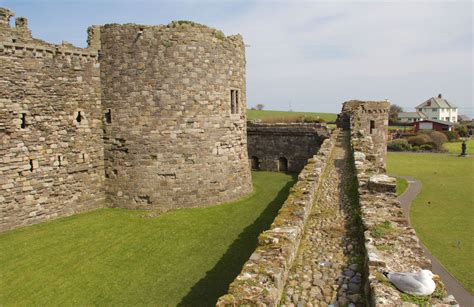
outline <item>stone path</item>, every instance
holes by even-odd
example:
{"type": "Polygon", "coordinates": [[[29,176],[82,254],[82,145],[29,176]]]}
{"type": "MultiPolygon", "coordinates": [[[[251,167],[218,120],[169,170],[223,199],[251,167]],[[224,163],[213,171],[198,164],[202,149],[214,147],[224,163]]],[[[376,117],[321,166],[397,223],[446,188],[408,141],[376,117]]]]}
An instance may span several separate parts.
{"type": "Polygon", "coordinates": [[[346,193],[352,178],[352,171],[347,160],[347,135],[340,137],[334,150],[332,160],[318,197],[318,201],[314,204],[312,213],[308,220],[295,263],[290,272],[282,298],[282,306],[325,306],[329,305],[338,306],[365,306],[363,295],[362,270],[362,250],[361,233],[357,221],[358,211],[351,203],[350,199],[346,193]]]}
{"type": "MultiPolygon", "coordinates": [[[[428,250],[420,240],[420,245],[422,248],[426,257],[430,258],[432,265],[432,271],[436,274],[440,276],[444,283],[446,288],[450,294],[454,295],[460,306],[474,306],[474,296],[466,289],[462,285],[455,277],[451,275],[433,255],[428,250]]],[[[408,187],[404,193],[398,197],[406,217],[409,222],[409,213],[411,204],[414,198],[418,195],[422,188],[421,182],[409,176],[398,176],[405,179],[408,181],[408,187]]]]}

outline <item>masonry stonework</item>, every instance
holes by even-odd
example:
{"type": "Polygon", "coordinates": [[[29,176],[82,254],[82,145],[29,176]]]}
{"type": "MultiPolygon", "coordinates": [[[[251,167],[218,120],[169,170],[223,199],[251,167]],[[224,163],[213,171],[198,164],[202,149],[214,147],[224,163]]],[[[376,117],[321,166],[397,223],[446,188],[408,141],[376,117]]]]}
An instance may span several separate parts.
{"type": "Polygon", "coordinates": [[[14,13],[0,7],[0,137],[0,231],[6,230],[109,205],[129,208],[162,209],[208,205],[240,198],[252,191],[250,171],[248,164],[245,113],[246,108],[244,43],[239,35],[226,37],[222,32],[192,22],[174,22],[167,26],[113,25],[95,26],[88,29],[88,48],[76,48],[70,44],[54,45],[31,37],[26,18],[18,17],[14,28],[8,23],[14,13]]]}
{"type": "Polygon", "coordinates": [[[102,109],[100,97],[100,77],[97,50],[76,48],[66,44],[54,45],[32,38],[27,26],[27,18],[16,18],[16,27],[11,28],[8,22],[13,13],[5,9],[0,9],[0,140],[0,231],[89,210],[104,206],[104,170],[102,138],[102,109]]]}
{"type": "Polygon", "coordinates": [[[130,208],[171,208],[213,204],[240,198],[252,190],[250,172],[247,161],[245,81],[245,47],[240,35],[226,37],[220,32],[202,25],[186,22],[174,22],[167,26],[105,25],[100,28],[101,54],[102,103],[111,121],[105,124],[105,162],[108,197],[114,205],[130,208]],[[232,106],[232,98],[237,104],[232,106]]]}
{"type": "Polygon", "coordinates": [[[325,124],[296,123],[288,124],[279,124],[255,123],[249,122],[247,127],[248,149],[248,155],[250,160],[250,164],[253,169],[269,171],[285,171],[299,173],[307,163],[308,159],[312,158],[318,151],[324,139],[330,136],[325,124]]]}
{"type": "Polygon", "coordinates": [[[373,145],[369,154],[368,159],[374,159],[378,167],[385,168],[386,150],[387,150],[386,146],[388,135],[388,119],[390,103],[385,101],[366,101],[352,100],[344,103],[342,108],[342,112],[338,115],[337,123],[339,128],[352,131],[365,136],[371,137],[373,145]]]}

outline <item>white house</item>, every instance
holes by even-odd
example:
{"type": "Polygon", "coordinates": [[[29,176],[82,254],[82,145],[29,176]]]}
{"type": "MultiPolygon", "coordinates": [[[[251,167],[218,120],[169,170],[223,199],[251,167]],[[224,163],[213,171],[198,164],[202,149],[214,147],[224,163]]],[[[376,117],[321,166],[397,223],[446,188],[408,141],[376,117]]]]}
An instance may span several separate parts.
{"type": "Polygon", "coordinates": [[[449,102],[445,99],[443,99],[441,94],[439,94],[438,97],[433,97],[424,102],[416,107],[416,111],[423,113],[426,117],[426,119],[434,120],[438,120],[456,123],[458,120],[458,108],[453,103],[449,102]]]}

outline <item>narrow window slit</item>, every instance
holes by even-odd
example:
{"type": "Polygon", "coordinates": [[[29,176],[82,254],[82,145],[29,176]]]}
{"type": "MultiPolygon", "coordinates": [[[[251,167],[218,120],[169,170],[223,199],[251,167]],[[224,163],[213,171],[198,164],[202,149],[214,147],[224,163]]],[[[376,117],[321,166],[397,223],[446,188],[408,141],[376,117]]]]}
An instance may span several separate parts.
{"type": "Polygon", "coordinates": [[[371,134],[373,133],[373,129],[375,129],[375,122],[374,120],[370,120],[370,134],[371,134]]]}
{"type": "Polygon", "coordinates": [[[85,154],[83,152],[82,155],[82,162],[85,163],[86,162],[85,158],[85,154]]]}
{"type": "Polygon", "coordinates": [[[21,124],[21,128],[24,129],[25,129],[27,125],[26,122],[26,113],[22,113],[21,124]]]}
{"type": "Polygon", "coordinates": [[[81,111],[78,111],[78,113],[76,119],[77,122],[80,123],[82,119],[81,111]]]}
{"type": "Polygon", "coordinates": [[[108,109],[108,110],[105,114],[106,123],[112,123],[112,120],[111,109],[108,109]]]}
{"type": "Polygon", "coordinates": [[[61,167],[62,165],[61,156],[59,155],[57,156],[58,162],[58,167],[61,167]]]}
{"type": "Polygon", "coordinates": [[[31,172],[33,172],[34,168],[33,161],[32,159],[29,159],[30,171],[31,172]]]}

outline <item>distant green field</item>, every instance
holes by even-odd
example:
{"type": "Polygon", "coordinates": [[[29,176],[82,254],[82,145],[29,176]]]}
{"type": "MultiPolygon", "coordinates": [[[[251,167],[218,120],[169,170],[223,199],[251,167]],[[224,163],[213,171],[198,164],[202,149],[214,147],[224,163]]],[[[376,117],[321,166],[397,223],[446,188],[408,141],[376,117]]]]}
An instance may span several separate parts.
{"type": "Polygon", "coordinates": [[[474,253],[474,240],[472,235],[474,231],[474,190],[472,186],[474,179],[474,158],[470,157],[463,158],[454,155],[438,154],[396,153],[388,152],[387,171],[399,175],[412,176],[422,182],[422,189],[419,195],[414,199],[410,211],[410,219],[419,237],[435,257],[470,291],[474,293],[474,262],[472,257],[474,253]]]}
{"type": "MultiPolygon", "coordinates": [[[[447,143],[444,143],[443,146],[446,149],[451,153],[458,154],[462,153],[461,152],[461,146],[462,142],[451,142],[447,143]]],[[[474,140],[471,139],[471,140],[466,141],[467,148],[466,152],[468,153],[466,154],[474,154],[474,140]]]]}
{"type": "Polygon", "coordinates": [[[306,112],[293,112],[287,111],[257,110],[247,110],[247,119],[250,120],[260,119],[263,121],[267,120],[278,119],[288,117],[297,117],[302,116],[315,117],[319,117],[323,119],[327,122],[336,121],[337,115],[333,113],[328,113],[306,112]]]}

